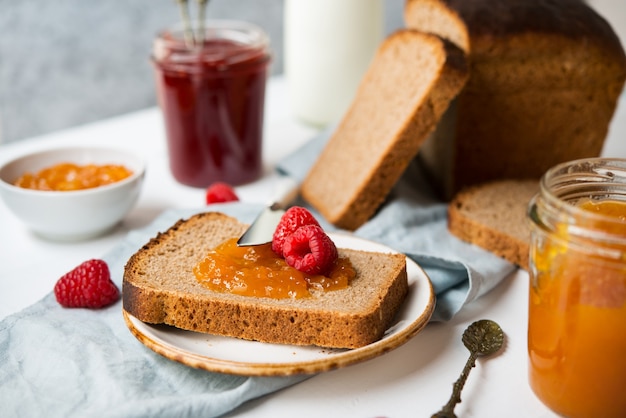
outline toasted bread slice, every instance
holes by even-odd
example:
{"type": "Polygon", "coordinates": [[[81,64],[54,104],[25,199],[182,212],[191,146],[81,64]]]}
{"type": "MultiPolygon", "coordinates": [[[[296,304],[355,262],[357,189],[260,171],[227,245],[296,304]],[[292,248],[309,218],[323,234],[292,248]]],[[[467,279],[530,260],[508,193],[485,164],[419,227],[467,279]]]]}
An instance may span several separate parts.
{"type": "Polygon", "coordinates": [[[339,227],[354,230],[371,218],[419,150],[467,79],[468,73],[465,55],[460,49],[436,36],[409,30],[399,30],[387,38],[379,48],[361,83],[351,106],[306,177],[301,187],[302,196],[330,222],[339,227]]]}
{"type": "Polygon", "coordinates": [[[529,202],[539,190],[539,182],[535,180],[501,180],[470,187],[458,193],[449,205],[448,216],[448,228],[451,233],[461,239],[479,246],[527,270],[528,266],[530,235],[530,225],[526,215],[529,202]]]}
{"type": "Polygon", "coordinates": [[[227,239],[241,235],[247,226],[236,219],[218,212],[207,212],[178,222],[168,230],[155,237],[130,258],[126,265],[123,280],[123,309],[141,321],[157,324],[167,324],[183,329],[264,342],[343,348],[354,348],[366,345],[381,338],[408,293],[408,283],[406,269],[406,258],[403,254],[368,252],[339,248],[339,255],[349,257],[357,273],[348,288],[315,294],[310,297],[298,299],[277,299],[262,297],[252,297],[212,291],[200,284],[191,269],[205,257],[208,251],[227,239]]]}

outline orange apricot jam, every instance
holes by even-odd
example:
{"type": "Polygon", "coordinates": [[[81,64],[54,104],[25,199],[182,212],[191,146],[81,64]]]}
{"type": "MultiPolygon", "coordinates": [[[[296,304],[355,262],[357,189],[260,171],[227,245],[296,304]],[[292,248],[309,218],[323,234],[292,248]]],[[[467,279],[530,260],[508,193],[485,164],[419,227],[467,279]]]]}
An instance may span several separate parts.
{"type": "Polygon", "coordinates": [[[48,191],[73,191],[98,187],[120,181],[132,175],[132,171],[122,165],[112,165],[114,164],[100,165],[91,164],[85,165],[79,165],[72,163],[60,163],[55,165],[45,168],[36,173],[25,173],[14,182],[14,186],[30,189],[48,191]]]}
{"type": "Polygon", "coordinates": [[[537,396],[554,411],[566,417],[576,418],[595,417],[626,417],[626,398],[623,393],[626,386],[626,202],[614,200],[584,201],[576,205],[585,210],[546,234],[537,234],[531,246],[531,281],[529,299],[528,349],[530,362],[529,373],[530,385],[537,396]],[[603,231],[623,238],[600,244],[584,237],[572,238],[572,226],[592,232],[603,231]],[[585,215],[587,211],[607,218],[585,215]]]}
{"type": "Polygon", "coordinates": [[[320,291],[331,291],[346,288],[356,273],[348,258],[339,257],[328,275],[308,275],[290,266],[271,249],[271,244],[241,247],[237,246],[237,239],[233,238],[224,242],[208,253],[206,257],[192,269],[196,278],[203,286],[215,291],[226,292],[247,296],[266,297],[278,299],[288,298],[297,299],[311,296],[311,290],[320,291]]]}

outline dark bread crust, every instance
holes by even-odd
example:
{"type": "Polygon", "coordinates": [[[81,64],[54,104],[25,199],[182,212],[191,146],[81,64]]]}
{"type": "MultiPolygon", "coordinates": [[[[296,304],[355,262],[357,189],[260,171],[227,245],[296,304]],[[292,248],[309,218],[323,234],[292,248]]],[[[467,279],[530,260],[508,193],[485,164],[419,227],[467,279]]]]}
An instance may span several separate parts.
{"type": "Polygon", "coordinates": [[[195,216],[185,221],[180,221],[167,231],[154,238],[130,258],[125,268],[123,287],[123,309],[143,322],[171,325],[183,329],[265,342],[347,348],[364,346],[381,338],[408,293],[405,256],[401,254],[386,254],[340,249],[340,255],[349,256],[357,271],[357,276],[348,288],[297,300],[248,297],[211,291],[198,283],[190,270],[211,248],[229,237],[238,236],[246,227],[235,219],[222,214],[208,213],[195,216]]]}
{"type": "MultiPolygon", "coordinates": [[[[499,55],[508,52],[499,45],[502,39],[520,37],[528,35],[550,40],[533,47],[557,48],[549,38],[566,38],[577,43],[583,42],[605,50],[607,54],[612,55],[618,63],[624,55],[624,50],[617,35],[606,20],[584,1],[580,0],[407,0],[404,12],[408,27],[423,26],[438,19],[431,14],[439,14],[441,20],[435,23],[441,27],[426,31],[434,33],[443,32],[449,34],[442,36],[454,42],[465,51],[480,55],[484,54],[499,55]],[[468,34],[463,36],[462,30],[468,34]]],[[[507,51],[515,55],[517,51],[507,51]]]]}

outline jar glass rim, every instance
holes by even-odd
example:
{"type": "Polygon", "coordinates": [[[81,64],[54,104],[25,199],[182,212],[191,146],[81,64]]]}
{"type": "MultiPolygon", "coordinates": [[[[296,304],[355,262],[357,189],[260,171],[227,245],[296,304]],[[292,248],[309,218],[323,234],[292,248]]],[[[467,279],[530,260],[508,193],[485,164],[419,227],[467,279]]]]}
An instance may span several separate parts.
{"type": "MultiPolygon", "coordinates": [[[[568,207],[577,212],[583,210],[571,204],[585,198],[596,199],[610,197],[626,201],[626,159],[616,158],[585,158],[559,164],[548,170],[540,180],[540,193],[554,204],[558,206],[564,203],[569,203],[568,207]]],[[[609,216],[587,211],[583,212],[599,219],[616,219],[609,216]]]]}
{"type": "MultiPolygon", "coordinates": [[[[206,20],[203,27],[205,35],[204,39],[225,39],[234,41],[252,48],[264,49],[269,47],[269,38],[264,29],[257,25],[249,22],[234,20],[206,20]]],[[[182,23],[177,23],[171,27],[163,30],[158,33],[154,42],[177,43],[179,46],[185,37],[185,31],[182,23]]],[[[197,35],[197,31],[195,27],[193,33],[197,35]]],[[[201,48],[201,45],[196,45],[195,48],[201,48]]]]}
{"type": "Polygon", "coordinates": [[[578,243],[582,246],[595,247],[594,252],[607,245],[603,252],[609,251],[611,253],[619,252],[620,258],[626,248],[626,237],[623,233],[626,229],[626,220],[614,216],[598,213],[579,207],[576,203],[586,200],[617,200],[626,203],[626,159],[594,157],[562,163],[549,169],[540,181],[540,192],[529,204],[528,216],[535,225],[547,231],[555,231],[559,228],[567,227],[567,239],[573,244],[578,243]],[[596,227],[600,223],[602,228],[596,227]]]}
{"type": "MultiPolygon", "coordinates": [[[[160,32],[154,40],[151,55],[151,60],[155,65],[175,68],[180,66],[184,68],[196,66],[202,62],[215,64],[214,69],[218,71],[222,71],[236,67],[244,71],[246,66],[254,70],[260,65],[267,65],[271,60],[271,54],[268,34],[259,26],[249,22],[233,20],[208,20],[203,23],[205,36],[202,43],[189,44],[185,39],[182,22],[160,32]],[[226,48],[214,47],[206,48],[205,41],[228,41],[232,47],[226,48]]],[[[197,69],[187,68],[191,72],[197,72],[197,69]]]]}

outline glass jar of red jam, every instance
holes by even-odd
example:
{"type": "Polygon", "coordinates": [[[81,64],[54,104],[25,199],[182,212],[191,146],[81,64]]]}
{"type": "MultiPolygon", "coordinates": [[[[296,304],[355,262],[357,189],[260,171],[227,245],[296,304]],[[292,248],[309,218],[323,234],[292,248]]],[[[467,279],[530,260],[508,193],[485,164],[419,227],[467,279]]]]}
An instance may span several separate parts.
{"type": "Polygon", "coordinates": [[[603,417],[626,417],[626,398],[622,395],[626,384],[626,160],[594,158],[564,163],[549,170],[541,180],[539,193],[529,205],[531,227],[528,344],[530,386],[541,401],[556,413],[569,418],[603,417]]]}
{"type": "Polygon", "coordinates": [[[158,99],[164,118],[171,171],[177,182],[194,187],[206,187],[217,180],[237,185],[253,181],[259,178],[262,173],[262,143],[265,91],[271,57],[268,37],[262,29],[246,22],[230,21],[209,21],[205,23],[204,39],[196,35],[195,41],[188,41],[182,29],[167,30],[159,34],[153,44],[152,61],[154,66],[158,99]]]}

